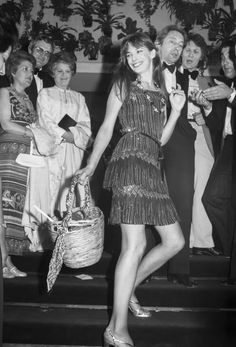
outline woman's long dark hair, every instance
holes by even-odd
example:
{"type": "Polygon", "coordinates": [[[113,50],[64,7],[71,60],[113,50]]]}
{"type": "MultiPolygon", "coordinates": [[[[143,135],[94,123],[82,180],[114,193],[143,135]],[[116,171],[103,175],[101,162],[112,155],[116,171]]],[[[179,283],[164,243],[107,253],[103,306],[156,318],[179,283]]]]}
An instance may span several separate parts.
{"type": "Polygon", "coordinates": [[[113,76],[113,83],[117,86],[118,90],[117,90],[120,97],[129,94],[131,85],[136,79],[137,75],[129,66],[127,62],[127,53],[129,44],[137,48],[142,47],[146,47],[150,51],[155,50],[156,54],[153,60],[153,78],[155,82],[159,85],[165,95],[166,95],[166,91],[164,81],[162,74],[160,60],[159,56],[157,52],[155,44],[153,43],[148,34],[141,32],[137,32],[127,36],[123,40],[120,49],[120,59],[117,67],[113,76]]]}

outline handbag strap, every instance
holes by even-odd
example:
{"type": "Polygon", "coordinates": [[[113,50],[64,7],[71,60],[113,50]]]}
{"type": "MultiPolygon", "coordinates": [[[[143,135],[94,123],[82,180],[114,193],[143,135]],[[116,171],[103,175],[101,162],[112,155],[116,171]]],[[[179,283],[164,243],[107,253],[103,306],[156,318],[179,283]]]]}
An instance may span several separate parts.
{"type": "Polygon", "coordinates": [[[71,220],[72,214],[72,209],[74,198],[75,186],[79,185],[79,189],[78,189],[80,197],[82,196],[81,192],[83,192],[84,199],[80,199],[80,207],[80,208],[86,211],[90,207],[92,198],[91,197],[91,192],[89,182],[89,180],[86,181],[85,185],[83,185],[79,184],[79,179],[79,175],[72,177],[71,183],[66,199],[66,205],[67,211],[66,216],[63,221],[67,224],[71,220]]]}

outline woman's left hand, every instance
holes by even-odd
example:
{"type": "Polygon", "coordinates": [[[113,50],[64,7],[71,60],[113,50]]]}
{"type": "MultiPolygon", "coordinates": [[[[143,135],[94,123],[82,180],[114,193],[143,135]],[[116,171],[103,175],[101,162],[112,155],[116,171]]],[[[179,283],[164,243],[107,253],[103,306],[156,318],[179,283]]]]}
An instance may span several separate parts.
{"type": "Polygon", "coordinates": [[[182,109],[185,103],[186,99],[185,93],[184,92],[181,88],[179,84],[177,84],[177,88],[175,89],[173,88],[171,92],[169,97],[170,99],[171,106],[173,110],[174,111],[179,113],[182,109]]]}
{"type": "Polygon", "coordinates": [[[63,142],[72,143],[74,143],[74,137],[71,131],[66,131],[62,136],[64,140],[63,142]]]}

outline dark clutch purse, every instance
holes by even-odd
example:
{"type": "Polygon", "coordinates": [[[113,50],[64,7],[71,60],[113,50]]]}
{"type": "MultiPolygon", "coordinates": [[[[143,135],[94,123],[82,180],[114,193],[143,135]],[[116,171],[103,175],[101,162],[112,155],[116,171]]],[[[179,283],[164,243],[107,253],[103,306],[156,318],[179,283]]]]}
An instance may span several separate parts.
{"type": "Polygon", "coordinates": [[[69,127],[72,127],[76,125],[77,123],[76,121],[67,114],[65,114],[63,118],[62,118],[58,124],[58,126],[62,128],[66,131],[69,131],[69,127]]]}

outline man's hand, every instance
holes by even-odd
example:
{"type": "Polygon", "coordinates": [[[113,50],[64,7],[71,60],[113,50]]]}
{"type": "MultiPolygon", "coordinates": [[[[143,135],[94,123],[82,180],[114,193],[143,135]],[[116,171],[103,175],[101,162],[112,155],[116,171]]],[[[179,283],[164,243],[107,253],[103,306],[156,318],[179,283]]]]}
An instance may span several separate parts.
{"type": "Polygon", "coordinates": [[[212,106],[212,104],[204,95],[202,90],[195,90],[191,92],[190,100],[191,100],[196,104],[203,107],[206,110],[204,111],[211,110],[212,106]]]}
{"type": "Polygon", "coordinates": [[[217,85],[209,88],[203,91],[203,95],[204,95],[206,99],[211,100],[215,100],[229,98],[232,92],[232,88],[231,88],[224,83],[216,79],[214,80],[217,85]]]}

